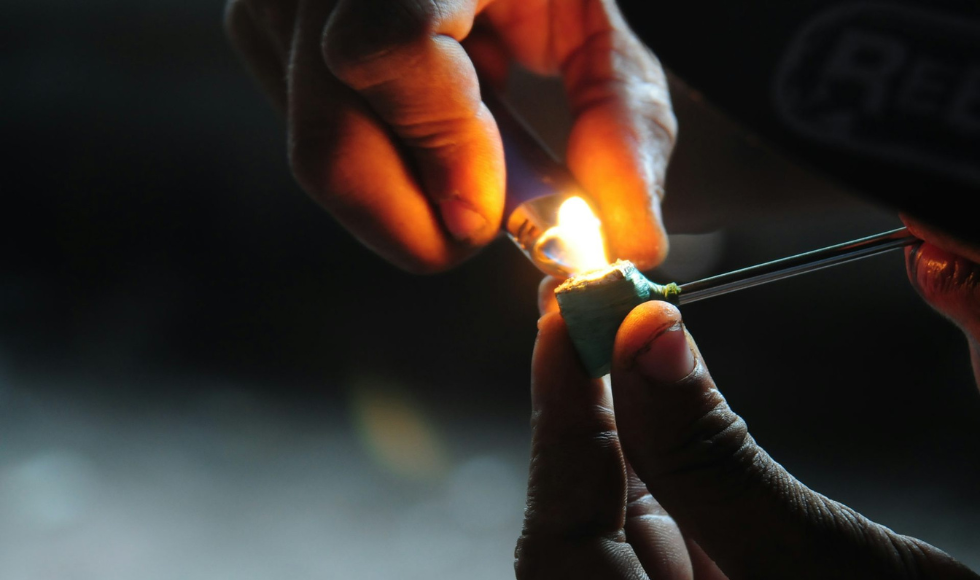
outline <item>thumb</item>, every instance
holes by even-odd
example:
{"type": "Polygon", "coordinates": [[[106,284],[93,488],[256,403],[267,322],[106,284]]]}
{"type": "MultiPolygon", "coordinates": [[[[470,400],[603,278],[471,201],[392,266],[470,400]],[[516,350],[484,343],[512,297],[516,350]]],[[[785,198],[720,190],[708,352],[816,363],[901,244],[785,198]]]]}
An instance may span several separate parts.
{"type": "Polygon", "coordinates": [[[569,167],[586,191],[590,192],[601,213],[611,257],[632,260],[641,270],[658,266],[667,254],[668,242],[662,221],[661,202],[667,166],[677,135],[677,123],[672,109],[666,76],[658,60],[629,28],[614,1],[569,3],[583,11],[578,16],[573,9],[555,10],[555,26],[560,30],[580,30],[580,35],[570,35],[565,42],[556,41],[556,51],[560,54],[562,76],[574,119],[566,151],[569,167]]]}
{"type": "Polygon", "coordinates": [[[904,578],[931,574],[970,578],[976,577],[942,552],[915,539],[902,536],[807,488],[762,450],[748,433],[746,424],[730,407],[711,379],[693,339],[686,333],[678,309],[664,302],[648,302],[636,308],[623,323],[616,338],[612,378],[617,423],[625,456],[654,496],[679,525],[686,536],[692,537],[729,577],[860,578],[904,578]]]}
{"type": "Polygon", "coordinates": [[[980,386],[980,246],[964,242],[909,216],[902,216],[912,234],[924,241],[920,244],[906,249],[907,272],[911,283],[924,300],[964,331],[969,342],[974,373],[978,386],[980,386]]]}

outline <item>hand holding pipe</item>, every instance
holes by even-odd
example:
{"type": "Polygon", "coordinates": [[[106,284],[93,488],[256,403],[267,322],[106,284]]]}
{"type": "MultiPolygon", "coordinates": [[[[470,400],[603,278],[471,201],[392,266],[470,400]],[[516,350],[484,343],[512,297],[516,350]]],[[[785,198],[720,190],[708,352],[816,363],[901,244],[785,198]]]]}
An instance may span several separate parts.
{"type": "Polygon", "coordinates": [[[681,285],[673,283],[662,285],[652,282],[642,275],[631,262],[619,261],[606,268],[571,278],[556,289],[556,298],[572,339],[590,375],[595,378],[608,374],[617,329],[630,311],[641,303],[651,300],[665,300],[678,306],[871,256],[918,242],[904,227],[895,230],[801,254],[681,285]]]}
{"type": "MultiPolygon", "coordinates": [[[[631,262],[620,261],[605,269],[574,277],[556,289],[556,297],[574,342],[591,376],[599,378],[608,372],[616,330],[634,307],[647,300],[664,300],[681,305],[863,258],[918,242],[904,227],[896,230],[681,285],[674,284],[660,285],[647,280],[631,262]]],[[[504,146],[507,174],[504,228],[508,235],[537,267],[547,274],[562,278],[575,274],[574,270],[541,250],[542,235],[558,223],[558,209],[564,201],[576,195],[594,207],[588,196],[570,173],[491,90],[485,90],[484,100],[496,118],[504,146]]]]}

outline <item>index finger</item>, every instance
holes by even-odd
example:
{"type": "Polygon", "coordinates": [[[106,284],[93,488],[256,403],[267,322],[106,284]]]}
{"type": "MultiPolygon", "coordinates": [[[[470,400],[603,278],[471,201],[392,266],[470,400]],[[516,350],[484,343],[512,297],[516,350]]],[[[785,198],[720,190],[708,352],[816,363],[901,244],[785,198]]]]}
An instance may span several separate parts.
{"type": "Polygon", "coordinates": [[[482,101],[475,68],[459,42],[470,32],[478,5],[477,0],[415,2],[400,0],[340,0],[325,27],[323,49],[326,64],[334,75],[364,98],[414,160],[424,190],[438,207],[445,227],[455,239],[479,246],[492,240],[499,230],[504,200],[504,173],[502,144],[493,117],[482,101]]]}
{"type": "Polygon", "coordinates": [[[578,361],[564,322],[557,312],[541,317],[532,363],[532,446],[524,527],[515,552],[515,567],[518,579],[571,578],[606,578],[618,580],[648,580],[625,535],[626,470],[618,441],[608,385],[601,380],[589,378],[578,361]]]}
{"type": "Polygon", "coordinates": [[[601,215],[610,258],[631,260],[641,269],[653,268],[665,258],[668,246],[660,208],[666,169],[677,133],[666,77],[656,57],[631,31],[614,0],[579,0],[562,3],[560,10],[544,0],[495,1],[485,12],[517,60],[536,71],[561,73],[574,121],[566,152],[567,164],[580,184],[589,192],[601,215]],[[539,30],[550,30],[550,35],[534,34],[539,30]]]}
{"type": "Polygon", "coordinates": [[[389,261],[409,271],[424,273],[440,271],[456,264],[472,254],[474,247],[454,241],[442,225],[438,211],[419,185],[410,163],[384,123],[353,90],[343,84],[332,75],[324,62],[321,49],[324,25],[333,8],[333,2],[326,0],[301,0],[297,18],[298,25],[288,68],[288,103],[289,159],[294,175],[307,193],[325,208],[359,240],[389,261]]]}

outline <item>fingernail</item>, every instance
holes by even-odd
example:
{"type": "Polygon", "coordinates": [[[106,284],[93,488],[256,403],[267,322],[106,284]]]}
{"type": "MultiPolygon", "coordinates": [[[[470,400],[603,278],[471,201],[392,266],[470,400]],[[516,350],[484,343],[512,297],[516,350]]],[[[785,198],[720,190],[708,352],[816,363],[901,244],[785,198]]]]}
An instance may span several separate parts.
{"type": "Polygon", "coordinates": [[[636,353],[634,360],[635,367],[639,373],[651,381],[661,383],[674,383],[688,376],[694,370],[695,360],[686,337],[682,323],[678,322],[673,325],[658,332],[646,346],[636,353]]]}
{"type": "Polygon", "coordinates": [[[467,203],[456,199],[451,199],[440,203],[440,210],[446,228],[455,239],[461,241],[469,241],[487,226],[487,220],[467,203]]]}

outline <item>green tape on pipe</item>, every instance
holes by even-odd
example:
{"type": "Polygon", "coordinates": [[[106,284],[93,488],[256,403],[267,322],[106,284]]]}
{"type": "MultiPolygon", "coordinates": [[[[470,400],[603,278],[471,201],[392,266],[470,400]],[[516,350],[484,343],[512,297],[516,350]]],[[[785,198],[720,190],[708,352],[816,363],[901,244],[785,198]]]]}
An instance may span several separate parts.
{"type": "Polygon", "coordinates": [[[556,289],[556,298],[574,344],[582,361],[591,377],[597,378],[609,373],[616,333],[626,316],[638,305],[651,300],[662,300],[677,304],[680,290],[676,284],[660,285],[650,281],[629,261],[619,261],[605,269],[593,271],[567,280],[556,289]]]}

